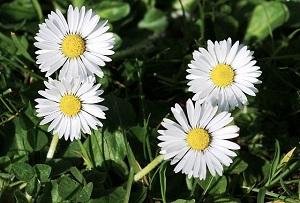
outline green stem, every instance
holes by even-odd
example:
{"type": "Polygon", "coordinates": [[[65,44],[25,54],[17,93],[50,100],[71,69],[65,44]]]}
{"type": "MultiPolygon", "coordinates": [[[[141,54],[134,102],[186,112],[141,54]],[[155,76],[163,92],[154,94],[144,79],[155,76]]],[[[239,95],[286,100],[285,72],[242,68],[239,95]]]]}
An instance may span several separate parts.
{"type": "Polygon", "coordinates": [[[59,141],[59,138],[57,133],[55,133],[52,138],[52,140],[47,154],[46,159],[46,160],[50,160],[52,159],[56,149],[58,141],[59,141]]]}
{"type": "Polygon", "coordinates": [[[128,181],[127,180],[126,194],[123,202],[126,203],[130,202],[129,201],[131,189],[133,181],[134,175],[134,170],[132,166],[130,169],[130,171],[128,181]]]}
{"type": "MultiPolygon", "coordinates": [[[[268,191],[267,190],[265,194],[271,197],[272,197],[282,200],[287,203],[300,203],[300,201],[295,199],[289,198],[285,196],[275,193],[268,191]]],[[[242,188],[255,192],[257,192],[258,194],[259,190],[258,188],[251,188],[246,186],[242,186],[242,188]]]]}
{"type": "Polygon", "coordinates": [[[137,181],[141,179],[146,175],[158,165],[164,160],[163,155],[160,155],[158,156],[144,168],[137,173],[134,177],[134,181],[137,181]]]}

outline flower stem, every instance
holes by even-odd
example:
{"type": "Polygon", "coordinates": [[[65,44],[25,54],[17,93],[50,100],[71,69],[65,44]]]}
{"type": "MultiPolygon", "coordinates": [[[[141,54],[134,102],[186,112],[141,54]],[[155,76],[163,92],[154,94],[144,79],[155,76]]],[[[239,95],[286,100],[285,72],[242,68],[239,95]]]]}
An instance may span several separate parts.
{"type": "Polygon", "coordinates": [[[56,149],[58,141],[59,141],[59,138],[57,133],[55,133],[52,138],[52,140],[47,154],[46,159],[46,160],[50,160],[52,159],[56,149]]]}
{"type": "Polygon", "coordinates": [[[126,193],[123,203],[127,203],[129,202],[130,194],[132,186],[134,174],[134,171],[132,167],[131,166],[129,176],[126,189],[126,193]]]}
{"type": "MultiPolygon", "coordinates": [[[[266,191],[265,195],[266,194],[268,196],[278,199],[285,201],[287,203],[300,203],[300,201],[296,199],[289,198],[280,194],[274,193],[275,192],[266,191]]],[[[258,188],[252,188],[245,186],[243,186],[241,187],[250,191],[257,192],[258,194],[259,190],[258,188]]]]}
{"type": "Polygon", "coordinates": [[[137,173],[136,173],[134,177],[134,181],[137,181],[141,179],[146,175],[158,165],[164,160],[163,155],[160,155],[158,156],[144,168],[137,173]]]}

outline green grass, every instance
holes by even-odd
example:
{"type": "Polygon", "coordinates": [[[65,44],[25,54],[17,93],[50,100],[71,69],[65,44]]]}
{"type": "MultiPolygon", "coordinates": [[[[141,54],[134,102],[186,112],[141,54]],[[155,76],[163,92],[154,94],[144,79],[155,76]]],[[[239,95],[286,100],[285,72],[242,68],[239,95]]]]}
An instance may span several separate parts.
{"type": "Polygon", "coordinates": [[[271,202],[278,199],[288,202],[300,202],[300,171],[299,150],[300,126],[300,0],[282,1],[244,0],[180,0],[123,0],[109,1],[84,0],[62,1],[15,0],[0,3],[0,202],[152,202],[231,202],[271,202]],[[192,57],[192,52],[200,46],[206,47],[206,40],[223,40],[229,37],[242,42],[254,51],[254,55],[263,73],[260,79],[263,83],[257,86],[260,91],[256,97],[249,97],[249,105],[243,109],[233,111],[235,122],[240,128],[240,136],[236,141],[242,146],[232,165],[226,169],[222,177],[209,177],[204,181],[189,179],[181,174],[175,174],[169,162],[164,162],[140,181],[134,182],[134,174],[158,156],[157,131],[163,118],[169,115],[171,106],[177,103],[184,105],[187,99],[193,95],[187,91],[186,68],[192,57]],[[46,160],[46,156],[52,137],[47,131],[47,126],[40,126],[34,107],[34,99],[38,97],[37,91],[44,88],[44,74],[40,72],[35,62],[34,37],[39,25],[53,9],[57,8],[65,11],[70,4],[92,8],[102,17],[108,19],[117,39],[113,61],[104,67],[105,77],[98,80],[104,89],[105,105],[109,107],[103,129],[99,129],[89,136],[84,136],[80,142],[59,140],[56,152],[52,160],[46,160]],[[280,162],[284,155],[297,146],[291,159],[286,163],[280,162]]]}

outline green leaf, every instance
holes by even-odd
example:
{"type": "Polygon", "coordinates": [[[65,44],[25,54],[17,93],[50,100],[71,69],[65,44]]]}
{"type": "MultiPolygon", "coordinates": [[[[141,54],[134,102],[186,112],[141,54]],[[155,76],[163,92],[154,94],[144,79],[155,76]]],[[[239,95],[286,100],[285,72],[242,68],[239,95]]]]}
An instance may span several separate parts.
{"type": "Polygon", "coordinates": [[[130,6],[128,3],[117,1],[103,1],[100,3],[95,7],[94,6],[95,11],[101,18],[105,18],[109,20],[111,22],[117,21],[127,16],[130,12],[130,6]]]}
{"type": "Polygon", "coordinates": [[[34,177],[35,173],[34,169],[28,164],[23,162],[18,162],[14,164],[13,163],[12,169],[14,173],[18,179],[23,181],[28,182],[34,177]]]}
{"type": "Polygon", "coordinates": [[[220,176],[222,177],[217,176],[213,177],[211,176],[210,178],[206,178],[205,180],[198,181],[198,182],[203,189],[203,190],[207,190],[209,194],[222,194],[226,192],[227,184],[227,180],[225,176],[220,176]]]}
{"type": "Polygon", "coordinates": [[[262,188],[260,188],[257,196],[257,203],[265,203],[264,199],[266,191],[266,188],[264,187],[262,188]]]}
{"type": "Polygon", "coordinates": [[[241,201],[239,199],[231,197],[220,197],[216,196],[216,198],[215,196],[212,202],[217,203],[241,203],[241,201]]]}
{"type": "Polygon", "coordinates": [[[90,200],[89,203],[123,203],[124,198],[126,194],[126,190],[122,187],[124,186],[120,186],[116,188],[113,191],[107,195],[97,199],[90,200]]]}
{"type": "Polygon", "coordinates": [[[31,0],[15,0],[11,2],[3,4],[2,5],[0,8],[1,12],[1,15],[5,16],[7,20],[8,19],[17,21],[24,20],[28,20],[32,19],[37,16],[36,15],[33,11],[34,9],[31,0]]]}
{"type": "Polygon", "coordinates": [[[16,33],[11,33],[11,36],[14,44],[17,48],[17,52],[16,53],[17,55],[21,55],[24,56],[24,57],[32,62],[34,62],[34,61],[31,56],[27,51],[28,46],[28,42],[25,36],[18,37],[14,34],[16,33]]]}
{"type": "Polygon", "coordinates": [[[37,164],[34,166],[38,179],[42,182],[47,182],[49,179],[49,177],[51,173],[51,167],[49,165],[43,164],[37,164]]]}
{"type": "Polygon", "coordinates": [[[52,202],[62,202],[62,198],[59,194],[59,189],[57,181],[55,180],[56,181],[51,181],[52,184],[51,195],[52,202]]]}
{"type": "Polygon", "coordinates": [[[30,128],[32,123],[24,116],[19,116],[21,117],[17,117],[14,121],[15,125],[15,130],[16,134],[14,137],[14,139],[12,144],[11,147],[10,145],[11,151],[15,151],[20,155],[26,155],[28,152],[32,152],[33,150],[29,143],[28,138],[28,131],[26,130],[30,128]]]}
{"type": "Polygon", "coordinates": [[[15,46],[11,46],[13,42],[12,43],[12,39],[1,33],[0,34],[0,48],[1,48],[5,47],[5,51],[9,53],[10,54],[15,54],[16,52],[16,48],[15,46]]]}
{"type": "Polygon", "coordinates": [[[14,193],[14,198],[15,196],[16,203],[27,203],[28,201],[25,195],[25,194],[18,190],[17,189],[14,193]]]}
{"type": "Polygon", "coordinates": [[[180,1],[173,1],[172,7],[177,10],[183,11],[182,10],[182,6],[184,10],[186,12],[188,12],[194,9],[197,5],[197,1],[195,0],[183,0],[183,2],[182,0],[180,4],[180,1]],[[182,5],[181,4],[182,2],[182,5]]]}
{"type": "Polygon", "coordinates": [[[0,197],[1,195],[1,191],[5,191],[3,190],[9,185],[11,181],[14,177],[12,174],[4,173],[0,173],[0,197]]]}
{"type": "Polygon", "coordinates": [[[11,167],[11,161],[9,157],[7,156],[4,156],[0,157],[0,167],[1,171],[4,170],[2,171],[6,171],[8,172],[11,167]]]}
{"type": "Polygon", "coordinates": [[[245,39],[246,41],[252,38],[256,38],[259,40],[261,40],[270,35],[272,36],[272,31],[277,28],[284,24],[288,19],[289,17],[289,11],[286,5],[280,2],[276,1],[271,1],[265,2],[264,0],[264,2],[256,6],[253,12],[245,35],[245,39]]]}
{"type": "Polygon", "coordinates": [[[82,189],[78,195],[76,201],[79,202],[86,202],[90,199],[93,188],[93,183],[91,182],[89,183],[82,188],[82,189]]]}
{"type": "Polygon", "coordinates": [[[35,194],[37,194],[39,189],[40,189],[40,185],[36,177],[35,177],[33,178],[32,178],[26,186],[26,192],[32,196],[35,194]]]}
{"type": "Polygon", "coordinates": [[[155,8],[152,8],[148,10],[144,16],[144,18],[138,23],[138,27],[143,29],[147,29],[152,31],[155,32],[161,32],[165,30],[168,24],[167,18],[165,14],[161,11],[155,8]]]}
{"type": "Polygon", "coordinates": [[[270,170],[267,184],[269,184],[271,182],[275,175],[277,171],[279,162],[280,160],[280,146],[278,141],[276,138],[275,147],[275,151],[274,156],[272,161],[270,170]]]}
{"type": "Polygon", "coordinates": [[[28,141],[30,144],[30,145],[34,151],[39,151],[48,144],[48,137],[45,132],[37,128],[33,128],[35,129],[29,129],[28,132],[28,141]]]}
{"type": "Polygon", "coordinates": [[[139,126],[135,126],[131,128],[130,129],[131,133],[142,143],[144,143],[146,139],[147,134],[148,132],[147,127],[146,125],[142,126],[138,125],[139,126]]]}
{"type": "Polygon", "coordinates": [[[79,142],[72,142],[68,145],[67,149],[64,154],[63,157],[68,158],[78,158],[82,157],[80,155],[80,147],[78,143],[79,142]]]}
{"type": "Polygon", "coordinates": [[[60,178],[58,185],[58,192],[61,198],[65,200],[70,200],[74,198],[77,194],[77,193],[81,191],[80,188],[81,190],[80,184],[75,181],[69,177],[67,176],[62,176],[64,177],[60,178]]]}
{"type": "MultiPolygon", "coordinates": [[[[114,131],[116,132],[111,133],[107,130],[105,130],[103,134],[101,131],[94,131],[94,133],[88,137],[84,143],[85,150],[87,151],[89,157],[93,162],[95,167],[96,166],[101,166],[104,161],[107,160],[112,160],[119,164],[123,166],[124,164],[123,159],[125,158],[126,154],[126,147],[124,138],[123,134],[119,131],[114,131]]],[[[123,168],[126,170],[128,169],[123,168]]]]}
{"type": "Polygon", "coordinates": [[[239,174],[246,170],[248,166],[248,163],[243,160],[239,157],[236,157],[234,160],[234,161],[227,170],[228,173],[231,174],[239,174]]]}
{"type": "Polygon", "coordinates": [[[79,170],[75,167],[71,167],[70,170],[71,173],[79,183],[84,184],[85,181],[84,178],[79,170]]]}
{"type": "Polygon", "coordinates": [[[195,203],[196,201],[194,199],[190,200],[178,199],[170,203],[195,203]]]}

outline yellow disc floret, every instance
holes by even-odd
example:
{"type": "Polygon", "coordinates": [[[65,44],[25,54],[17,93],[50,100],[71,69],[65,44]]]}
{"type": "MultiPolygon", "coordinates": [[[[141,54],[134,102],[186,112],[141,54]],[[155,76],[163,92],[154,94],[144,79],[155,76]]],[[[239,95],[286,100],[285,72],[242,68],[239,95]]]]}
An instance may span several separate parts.
{"type": "Polygon", "coordinates": [[[66,95],[62,97],[60,101],[60,106],[59,104],[60,109],[66,117],[67,116],[74,116],[78,114],[80,112],[81,108],[81,102],[79,98],[73,95],[66,95]]]}
{"type": "Polygon", "coordinates": [[[85,41],[80,35],[74,34],[69,34],[71,35],[67,35],[63,40],[62,45],[62,51],[64,55],[70,58],[78,57],[84,53],[85,49],[85,41]]]}
{"type": "Polygon", "coordinates": [[[187,142],[188,144],[192,149],[200,151],[200,150],[204,150],[209,146],[210,140],[210,136],[206,130],[201,128],[194,128],[189,131],[187,137],[187,142]]]}
{"type": "Polygon", "coordinates": [[[234,71],[230,65],[224,64],[219,64],[213,68],[210,74],[210,76],[214,84],[219,87],[225,87],[232,84],[233,83],[235,74],[234,71]]]}

